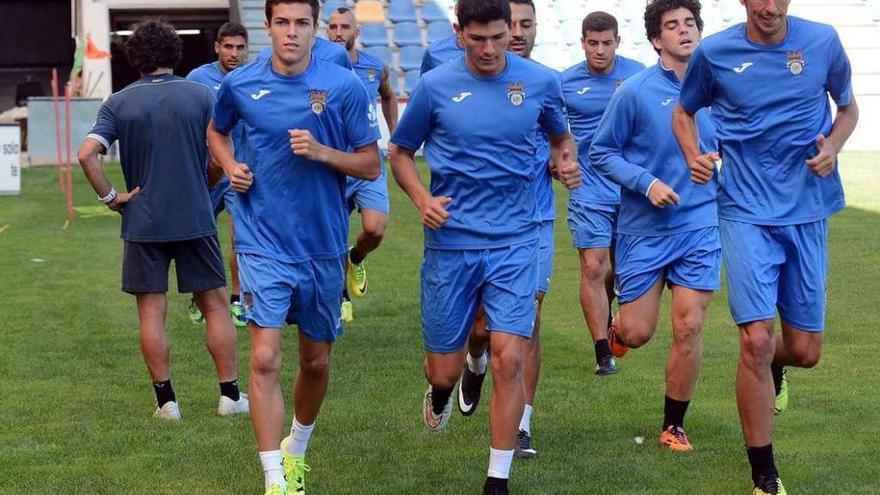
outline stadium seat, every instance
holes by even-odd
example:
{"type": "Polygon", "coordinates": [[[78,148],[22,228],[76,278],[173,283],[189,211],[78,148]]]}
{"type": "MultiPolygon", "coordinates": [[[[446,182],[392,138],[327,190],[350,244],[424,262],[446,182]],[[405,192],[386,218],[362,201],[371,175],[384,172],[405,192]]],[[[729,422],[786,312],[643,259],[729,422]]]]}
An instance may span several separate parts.
{"type": "Polygon", "coordinates": [[[390,81],[392,89],[397,97],[400,98],[405,96],[405,94],[402,90],[400,86],[399,79],[396,72],[392,72],[390,76],[390,81]]]}
{"type": "Polygon", "coordinates": [[[386,19],[384,8],[381,2],[377,0],[361,0],[355,4],[354,12],[356,19],[359,24],[374,23],[384,23],[386,19]]]}
{"type": "Polygon", "coordinates": [[[321,14],[321,19],[324,23],[328,22],[330,17],[335,10],[341,7],[347,7],[347,3],[343,0],[328,0],[323,3],[321,14]]]}
{"type": "Polygon", "coordinates": [[[389,47],[385,46],[372,46],[364,49],[363,51],[368,54],[379,58],[383,60],[389,67],[393,66],[393,57],[392,52],[389,47]]]}
{"type": "Polygon", "coordinates": [[[420,46],[406,46],[401,48],[399,55],[399,66],[401,70],[406,71],[420,69],[422,60],[424,53],[424,48],[420,46]]]}
{"type": "Polygon", "coordinates": [[[392,0],[389,5],[388,10],[388,17],[393,23],[406,22],[413,22],[417,21],[417,14],[414,6],[411,0],[392,0]]]}
{"type": "Polygon", "coordinates": [[[450,22],[450,14],[449,10],[441,6],[433,0],[427,0],[422,7],[422,18],[426,23],[440,22],[444,22],[448,25],[450,22]]]}
{"type": "Polygon", "coordinates": [[[420,76],[420,71],[416,69],[405,72],[404,76],[405,90],[406,94],[411,94],[413,90],[418,83],[420,76]]]}
{"type": "Polygon", "coordinates": [[[385,25],[380,23],[361,24],[361,31],[360,42],[363,47],[379,46],[388,46],[388,42],[387,31],[385,25]]]}
{"type": "Polygon", "coordinates": [[[414,45],[423,46],[421,31],[415,22],[401,22],[394,25],[394,34],[393,39],[395,44],[400,47],[405,46],[410,46],[414,45]]]}
{"type": "Polygon", "coordinates": [[[452,35],[454,31],[451,25],[448,21],[445,20],[441,21],[430,22],[427,27],[428,40],[429,44],[452,35]]]}

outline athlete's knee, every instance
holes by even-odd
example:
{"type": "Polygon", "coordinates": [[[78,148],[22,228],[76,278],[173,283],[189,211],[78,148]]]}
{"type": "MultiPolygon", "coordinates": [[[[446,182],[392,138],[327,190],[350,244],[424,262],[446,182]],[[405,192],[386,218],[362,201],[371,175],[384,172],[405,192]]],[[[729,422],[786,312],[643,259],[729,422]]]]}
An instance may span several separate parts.
{"type": "Polygon", "coordinates": [[[221,311],[226,312],[227,310],[226,293],[226,288],[224,287],[193,294],[202,313],[206,315],[213,312],[221,311]]]}
{"type": "Polygon", "coordinates": [[[692,346],[697,344],[701,338],[703,326],[703,318],[701,314],[691,313],[687,313],[675,319],[674,324],[673,340],[676,344],[692,346]]]}
{"type": "Polygon", "coordinates": [[[524,365],[524,358],[523,353],[518,349],[510,348],[504,349],[499,352],[493,351],[491,361],[493,378],[497,383],[498,381],[509,383],[522,380],[524,365]]]}
{"type": "Polygon", "coordinates": [[[363,233],[371,240],[377,244],[382,241],[387,227],[387,217],[382,216],[382,217],[373,219],[370,221],[365,221],[363,225],[363,233]]]}
{"type": "Polygon", "coordinates": [[[631,322],[631,320],[626,320],[618,317],[616,334],[620,341],[624,343],[627,347],[634,348],[640,348],[649,342],[653,334],[653,328],[650,328],[647,324],[642,321],[631,322]]]}
{"type": "Polygon", "coordinates": [[[817,347],[801,346],[790,350],[792,359],[796,367],[807,368],[811,368],[817,365],[821,357],[821,348],[817,347]]]}
{"type": "Polygon", "coordinates": [[[597,256],[581,256],[581,278],[590,282],[604,282],[607,275],[608,266],[605,258],[597,256]]]}
{"type": "Polygon", "coordinates": [[[329,373],[330,361],[330,354],[322,352],[320,353],[315,353],[305,356],[300,356],[299,361],[299,370],[305,375],[311,377],[321,377],[326,375],[329,373]]]}
{"type": "Polygon", "coordinates": [[[454,387],[460,376],[461,372],[461,368],[456,367],[454,371],[450,369],[429,369],[427,373],[427,377],[430,384],[434,387],[441,389],[448,389],[454,387]]]}
{"type": "Polygon", "coordinates": [[[257,376],[269,376],[276,375],[280,372],[282,359],[281,353],[279,349],[275,349],[269,346],[262,346],[252,348],[250,356],[251,374],[257,376]]]}
{"type": "Polygon", "coordinates": [[[740,335],[741,356],[744,361],[755,366],[768,366],[773,359],[775,347],[775,342],[772,333],[772,326],[768,329],[765,325],[755,324],[741,326],[740,335]]]}

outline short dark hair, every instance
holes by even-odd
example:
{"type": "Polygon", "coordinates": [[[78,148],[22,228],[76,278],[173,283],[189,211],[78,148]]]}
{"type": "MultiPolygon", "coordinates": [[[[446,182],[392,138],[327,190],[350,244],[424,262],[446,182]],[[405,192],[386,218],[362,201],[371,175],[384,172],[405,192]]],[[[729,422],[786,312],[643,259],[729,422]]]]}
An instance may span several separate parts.
{"type": "Polygon", "coordinates": [[[125,43],[125,54],[130,65],[141,74],[149,74],[161,68],[175,68],[182,58],[182,42],[175,29],[172,25],[161,19],[147,19],[134,26],[133,33],[125,43]]]}
{"type": "Polygon", "coordinates": [[[265,9],[266,20],[271,22],[273,9],[275,5],[281,4],[302,3],[307,4],[311,7],[313,22],[317,24],[320,8],[320,4],[319,0],[266,0],[265,9]]]}
{"type": "Polygon", "coordinates": [[[703,21],[700,14],[701,8],[701,3],[697,0],[648,0],[644,16],[646,35],[649,42],[652,42],[655,38],[659,38],[662,30],[661,21],[663,14],[669,11],[684,8],[689,10],[694,16],[698,30],[702,33],[703,27],[703,21]]]}
{"type": "Polygon", "coordinates": [[[582,38],[586,38],[587,32],[602,32],[612,30],[615,38],[619,37],[618,30],[618,23],[615,17],[608,13],[601,11],[594,11],[587,15],[582,22],[582,38]]]}
{"type": "Polygon", "coordinates": [[[523,5],[527,5],[531,7],[534,13],[536,10],[533,0],[509,0],[509,3],[514,4],[523,5]]]}
{"type": "Polygon", "coordinates": [[[335,8],[335,13],[341,14],[352,13],[353,13],[352,9],[351,9],[348,7],[340,7],[336,9],[335,8]]]}
{"type": "Polygon", "coordinates": [[[230,21],[225,23],[218,29],[216,39],[217,42],[221,42],[225,37],[234,37],[239,36],[243,37],[246,42],[248,41],[248,33],[245,27],[239,23],[230,21]]]}
{"type": "Polygon", "coordinates": [[[461,28],[465,28],[472,22],[487,24],[493,21],[502,20],[509,25],[511,24],[511,13],[509,0],[459,0],[457,6],[457,17],[458,23],[461,28]]]}

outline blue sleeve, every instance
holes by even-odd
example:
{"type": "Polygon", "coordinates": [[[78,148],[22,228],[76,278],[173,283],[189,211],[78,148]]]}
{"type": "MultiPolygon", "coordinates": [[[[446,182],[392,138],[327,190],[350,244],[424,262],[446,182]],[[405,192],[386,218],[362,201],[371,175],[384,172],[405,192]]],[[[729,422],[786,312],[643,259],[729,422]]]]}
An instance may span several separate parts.
{"type": "Polygon", "coordinates": [[[370,100],[366,89],[352,73],[352,80],[348,87],[347,107],[343,113],[346,142],[354,149],[369,145],[379,140],[380,136],[375,106],[370,100]]]}
{"type": "Polygon", "coordinates": [[[645,194],[648,187],[656,178],[642,167],[627,161],[623,156],[623,150],[630,141],[637,116],[636,99],[635,95],[627,91],[618,90],[612,98],[595,133],[589,153],[589,159],[594,169],[601,175],[630,190],[645,194]]]}
{"type": "Polygon", "coordinates": [[[431,53],[430,46],[425,51],[422,60],[420,70],[420,76],[422,76],[426,73],[431,70],[435,67],[431,53]]]}
{"type": "Polygon", "coordinates": [[[221,84],[217,99],[214,105],[213,113],[213,117],[215,124],[215,129],[219,132],[225,134],[229,134],[240,119],[240,113],[233,94],[229,86],[229,79],[227,76],[221,84]]]}
{"type": "Polygon", "coordinates": [[[432,129],[432,111],[429,92],[424,83],[425,79],[420,79],[411,95],[396,129],[391,139],[391,143],[410,150],[418,150],[427,139],[432,129]]]}
{"type": "Polygon", "coordinates": [[[568,125],[564,107],[565,107],[561,84],[561,78],[558,74],[554,74],[554,77],[545,92],[545,96],[539,120],[539,124],[545,133],[551,136],[558,136],[568,132],[568,125]]]}
{"type": "Polygon", "coordinates": [[[694,114],[699,109],[710,106],[712,98],[714,82],[714,78],[708,61],[701,47],[698,47],[691,58],[682,84],[679,101],[684,110],[690,114],[694,114]]]}
{"type": "Polygon", "coordinates": [[[87,136],[96,140],[102,144],[106,151],[109,150],[110,146],[118,139],[118,130],[115,116],[110,107],[112,97],[104,102],[100,108],[95,122],[92,128],[89,132],[87,136]]]}
{"type": "Polygon", "coordinates": [[[204,84],[208,84],[205,77],[202,77],[202,72],[199,67],[192,70],[188,75],[187,73],[186,79],[204,84]]]}
{"type": "Polygon", "coordinates": [[[343,50],[338,51],[338,57],[337,64],[349,70],[353,69],[350,59],[347,52],[343,48],[343,50]]]}
{"type": "Polygon", "coordinates": [[[851,82],[852,70],[849,60],[842,45],[839,37],[835,31],[831,44],[829,57],[829,69],[824,87],[838,106],[845,106],[850,104],[852,100],[852,86],[851,82]]]}

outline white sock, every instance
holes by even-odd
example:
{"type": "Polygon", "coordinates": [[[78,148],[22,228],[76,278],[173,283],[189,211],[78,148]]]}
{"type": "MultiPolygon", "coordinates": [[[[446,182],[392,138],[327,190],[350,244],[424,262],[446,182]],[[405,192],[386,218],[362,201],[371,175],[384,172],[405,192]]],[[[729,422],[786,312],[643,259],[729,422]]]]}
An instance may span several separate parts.
{"type": "Polygon", "coordinates": [[[277,484],[284,488],[286,484],[282,467],[282,454],[279,449],[274,451],[269,451],[259,452],[259,456],[265,478],[265,489],[267,489],[273,484],[277,484]]]}
{"type": "Polygon", "coordinates": [[[478,358],[473,358],[471,354],[467,352],[467,356],[466,360],[468,365],[469,370],[474,373],[482,375],[486,373],[488,357],[486,351],[478,358]]]}
{"type": "Polygon", "coordinates": [[[303,456],[306,451],[310,437],[315,426],[314,423],[310,425],[301,425],[294,416],[291,428],[290,439],[286,445],[288,453],[295,456],[303,456]]]}
{"type": "Polygon", "coordinates": [[[502,479],[508,479],[511,466],[514,454],[514,450],[499,450],[490,447],[490,453],[489,466],[487,476],[502,479]]]}
{"type": "Polygon", "coordinates": [[[523,414],[520,422],[519,429],[525,431],[530,435],[530,419],[532,412],[532,405],[526,404],[524,408],[523,414]]]}

